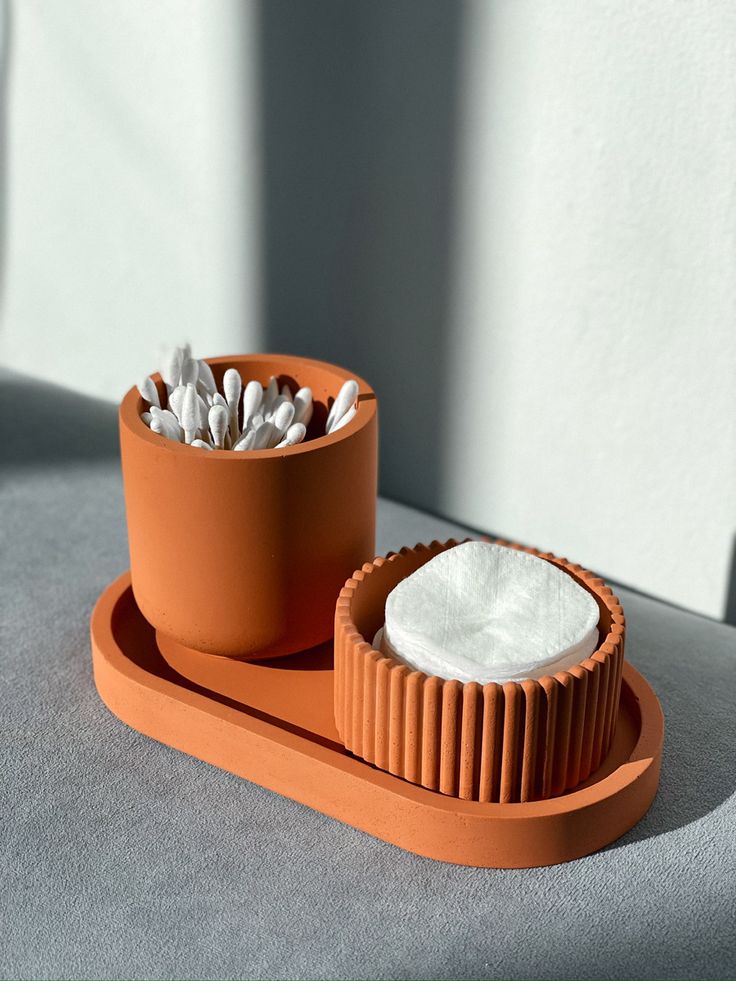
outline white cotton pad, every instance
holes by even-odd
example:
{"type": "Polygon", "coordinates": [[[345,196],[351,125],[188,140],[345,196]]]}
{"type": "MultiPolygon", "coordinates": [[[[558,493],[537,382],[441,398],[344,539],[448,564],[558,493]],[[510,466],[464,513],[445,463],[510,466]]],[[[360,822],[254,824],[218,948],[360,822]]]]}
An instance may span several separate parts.
{"type": "Polygon", "coordinates": [[[489,543],[467,542],[440,553],[400,583],[390,592],[385,605],[385,623],[374,639],[375,648],[428,675],[482,684],[539,678],[573,666],[588,657],[598,646],[599,607],[593,597],[565,572],[552,563],[522,551],[489,543]]]}

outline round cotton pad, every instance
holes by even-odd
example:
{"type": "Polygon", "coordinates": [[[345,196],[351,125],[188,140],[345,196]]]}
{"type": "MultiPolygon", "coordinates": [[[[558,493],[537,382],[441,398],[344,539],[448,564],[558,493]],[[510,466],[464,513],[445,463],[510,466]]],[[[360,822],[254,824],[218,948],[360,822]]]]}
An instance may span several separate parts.
{"type": "Polygon", "coordinates": [[[385,623],[374,639],[374,647],[423,673],[466,682],[490,683],[534,679],[571,667],[587,658],[598,646],[599,608],[593,597],[555,564],[525,552],[490,543],[467,542],[440,553],[399,584],[388,595],[385,606],[385,623]]]}

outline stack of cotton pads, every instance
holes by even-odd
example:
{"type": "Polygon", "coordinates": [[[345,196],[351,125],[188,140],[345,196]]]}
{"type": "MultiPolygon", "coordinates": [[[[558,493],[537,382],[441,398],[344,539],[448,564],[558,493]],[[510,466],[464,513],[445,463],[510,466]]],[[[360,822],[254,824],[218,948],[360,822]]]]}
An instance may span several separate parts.
{"type": "Polygon", "coordinates": [[[565,572],[552,563],[525,552],[490,543],[469,542],[440,553],[399,584],[390,592],[385,605],[385,623],[374,639],[374,648],[425,674],[483,684],[537,679],[569,668],[590,656],[598,646],[599,607],[593,597],[565,572]]]}

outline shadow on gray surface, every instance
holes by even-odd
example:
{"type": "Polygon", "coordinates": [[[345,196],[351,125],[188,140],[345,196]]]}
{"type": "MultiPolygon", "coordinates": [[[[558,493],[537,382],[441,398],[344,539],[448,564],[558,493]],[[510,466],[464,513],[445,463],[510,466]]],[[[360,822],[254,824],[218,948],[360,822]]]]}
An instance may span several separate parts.
{"type": "Polygon", "coordinates": [[[260,43],[263,138],[264,347],[337,362],[364,376],[379,393],[382,431],[389,436],[381,444],[381,486],[384,493],[410,503],[437,508],[442,464],[437,449],[442,423],[442,399],[450,285],[451,245],[462,5],[451,0],[375,0],[348,4],[340,0],[269,0],[260,4],[260,43]]]}
{"type": "Polygon", "coordinates": [[[730,569],[727,582],[726,603],[724,614],[724,619],[726,623],[736,627],[736,533],[732,540],[730,569]]]}
{"type": "Polygon", "coordinates": [[[679,673],[660,663],[648,669],[644,661],[642,671],[658,695],[665,716],[665,737],[659,790],[650,809],[637,825],[608,848],[614,849],[676,831],[702,819],[719,808],[736,791],[736,774],[732,765],[736,728],[730,694],[736,681],[736,632],[733,651],[724,650],[720,657],[698,657],[696,665],[686,667],[679,673]]]}
{"type": "Polygon", "coordinates": [[[24,465],[39,466],[67,461],[112,458],[119,456],[117,405],[86,396],[46,382],[3,371],[0,375],[0,470],[9,465],[24,465]]]}

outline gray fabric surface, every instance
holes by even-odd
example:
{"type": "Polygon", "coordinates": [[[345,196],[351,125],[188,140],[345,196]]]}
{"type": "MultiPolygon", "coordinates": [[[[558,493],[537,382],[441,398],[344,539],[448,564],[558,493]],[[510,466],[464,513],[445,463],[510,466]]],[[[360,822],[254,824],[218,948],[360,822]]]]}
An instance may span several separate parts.
{"type": "MultiPolygon", "coordinates": [[[[526,871],[467,870],[419,858],[141,736],[115,719],[97,698],[92,679],[88,639],[88,618],[99,592],[128,565],[113,407],[3,374],[0,380],[0,613],[2,698],[0,750],[1,782],[0,974],[7,978],[220,978],[733,977],[736,967],[735,725],[736,631],[620,589],[629,624],[628,656],[657,690],[666,716],[666,747],[659,794],[647,817],[624,838],[600,853],[564,866],[526,871]],[[19,401],[33,405],[34,420],[18,437],[14,422],[19,401]]],[[[385,501],[380,504],[379,550],[440,538],[460,530],[446,522],[385,501]]]]}

